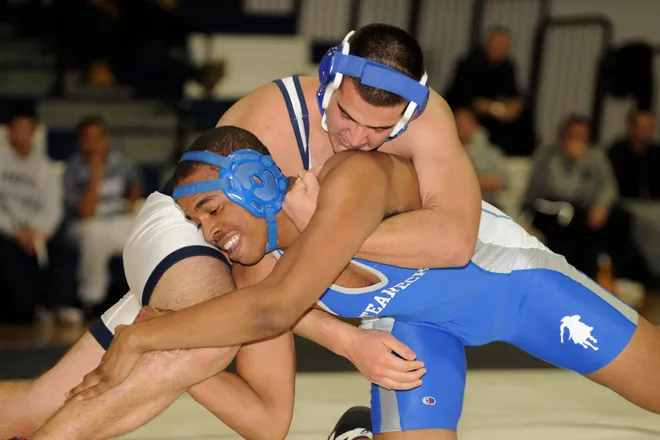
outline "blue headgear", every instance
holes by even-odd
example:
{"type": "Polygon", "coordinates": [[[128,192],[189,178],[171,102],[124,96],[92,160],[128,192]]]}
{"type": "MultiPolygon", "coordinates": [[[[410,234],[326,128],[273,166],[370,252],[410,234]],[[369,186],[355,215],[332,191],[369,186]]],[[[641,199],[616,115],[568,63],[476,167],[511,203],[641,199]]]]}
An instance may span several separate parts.
{"type": "Polygon", "coordinates": [[[348,41],[355,31],[351,31],[343,40],[339,47],[335,46],[329,49],[322,59],[319,68],[320,85],[317,94],[317,100],[322,117],[322,126],[327,131],[325,111],[328,107],[332,94],[340,87],[344,74],[356,78],[363,84],[393,93],[406,99],[409,103],[402,117],[394,127],[387,140],[392,139],[405,131],[409,122],[423,113],[429,98],[429,90],[426,85],[428,76],[425,72],[419,82],[389,67],[377,62],[352,55],[349,55],[350,45],[348,41]]]}
{"type": "Polygon", "coordinates": [[[266,219],[268,231],[267,253],[274,251],[278,244],[276,215],[281,209],[287,191],[289,180],[283,175],[270,156],[265,156],[255,151],[247,149],[242,149],[234,152],[225,157],[209,151],[191,152],[185,153],[179,162],[190,161],[200,162],[219,167],[220,171],[218,179],[194,183],[177,187],[172,194],[175,201],[184,196],[213,191],[222,190],[230,200],[246,209],[254,216],[266,219]]]}

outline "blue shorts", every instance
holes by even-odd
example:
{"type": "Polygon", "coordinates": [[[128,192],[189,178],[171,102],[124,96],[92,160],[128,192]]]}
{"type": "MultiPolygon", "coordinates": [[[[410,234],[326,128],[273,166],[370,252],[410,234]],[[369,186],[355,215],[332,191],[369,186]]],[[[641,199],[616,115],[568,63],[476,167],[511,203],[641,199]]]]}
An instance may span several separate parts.
{"type": "Polygon", "coordinates": [[[462,409],[466,372],[464,347],[498,341],[507,342],[555,366],[583,374],[592,373],[612,362],[627,345],[636,330],[638,316],[636,312],[580,272],[571,278],[559,272],[545,269],[517,271],[506,276],[516,278],[512,289],[500,290],[496,287],[488,294],[465,305],[450,319],[442,322],[424,323],[382,318],[371,322],[370,327],[390,332],[410,347],[425,364],[427,372],[420,387],[407,391],[388,391],[372,385],[372,411],[373,433],[379,433],[426,429],[445,429],[456,430],[462,409]]]}

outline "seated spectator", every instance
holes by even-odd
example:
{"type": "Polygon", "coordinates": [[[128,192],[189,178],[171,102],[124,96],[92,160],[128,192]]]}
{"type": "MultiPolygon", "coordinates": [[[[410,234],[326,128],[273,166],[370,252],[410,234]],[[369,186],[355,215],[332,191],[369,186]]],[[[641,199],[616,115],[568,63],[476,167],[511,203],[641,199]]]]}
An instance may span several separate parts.
{"type": "Polygon", "coordinates": [[[183,98],[183,87],[186,81],[193,80],[199,83],[207,92],[211,92],[224,75],[225,69],[224,62],[210,62],[200,67],[192,64],[186,47],[188,36],[197,29],[194,22],[186,17],[176,0],[52,0],[53,30],[57,49],[56,76],[51,92],[58,97],[64,92],[65,74],[70,67],[85,70],[85,82],[92,86],[102,88],[119,84],[131,87],[138,97],[162,99],[169,104],[176,104],[183,98]]]}
{"type": "MultiPolygon", "coordinates": [[[[33,142],[37,122],[32,115],[20,114],[13,117],[7,125],[9,148],[0,148],[0,260],[3,264],[0,268],[0,322],[28,323],[34,320],[37,305],[43,302],[47,287],[45,279],[49,258],[49,241],[62,220],[62,185],[53,165],[43,153],[34,151],[33,142]]],[[[49,304],[63,309],[68,308],[71,304],[49,304]]]]}
{"type": "Polygon", "coordinates": [[[655,122],[653,114],[647,111],[635,111],[628,117],[627,136],[614,143],[609,150],[609,158],[618,182],[620,194],[623,198],[660,200],[660,146],[653,141],[655,129],[655,122]]]}
{"type": "Polygon", "coordinates": [[[51,0],[50,14],[52,18],[49,30],[56,44],[57,57],[56,76],[53,92],[58,95],[63,92],[65,71],[70,68],[80,69],[84,71],[83,82],[93,86],[111,86],[117,82],[118,73],[121,73],[124,49],[131,47],[124,33],[125,21],[120,10],[117,0],[51,0]]]}
{"type": "Polygon", "coordinates": [[[109,261],[113,256],[121,254],[123,247],[132,227],[135,205],[141,194],[140,177],[136,168],[129,163],[120,151],[111,148],[109,129],[101,118],[89,117],[79,123],[78,128],[79,152],[69,160],[65,174],[65,200],[68,216],[72,218],[71,235],[79,246],[80,252],[80,260],[78,270],[78,295],[85,308],[90,309],[103,302],[107,294],[109,285],[109,261]]]}
{"type": "Polygon", "coordinates": [[[515,66],[510,56],[510,34],[506,29],[496,28],[488,32],[485,44],[460,61],[456,69],[454,78],[445,96],[450,106],[454,109],[465,107],[473,110],[489,134],[491,142],[497,145],[508,155],[528,155],[533,151],[535,143],[532,119],[525,107],[523,97],[517,86],[515,66]]]}
{"type": "Polygon", "coordinates": [[[499,207],[498,198],[501,192],[506,186],[507,181],[504,169],[504,158],[500,149],[489,142],[487,133],[480,125],[474,114],[469,109],[458,109],[455,113],[455,117],[459,138],[471,161],[478,177],[483,200],[499,207]]]}
{"type": "Polygon", "coordinates": [[[187,48],[187,39],[198,27],[196,22],[185,14],[178,0],[160,0],[138,1],[130,0],[123,3],[128,26],[131,30],[131,40],[135,48],[135,59],[133,84],[137,96],[146,98],[161,99],[170,104],[176,105],[183,97],[184,86],[187,80],[197,81],[209,94],[225,75],[225,61],[209,62],[199,67],[192,63],[187,48]]]}
{"type": "Polygon", "coordinates": [[[610,164],[601,150],[590,147],[591,124],[589,119],[581,116],[570,116],[562,123],[559,134],[559,146],[546,148],[537,152],[532,167],[530,181],[522,207],[533,215],[533,226],[544,234],[549,247],[554,251],[565,255],[569,262],[588,275],[594,277],[596,273],[598,256],[604,253],[610,255],[616,276],[640,282],[646,286],[653,285],[654,281],[631,236],[631,219],[627,212],[617,206],[618,188],[610,164]]]}

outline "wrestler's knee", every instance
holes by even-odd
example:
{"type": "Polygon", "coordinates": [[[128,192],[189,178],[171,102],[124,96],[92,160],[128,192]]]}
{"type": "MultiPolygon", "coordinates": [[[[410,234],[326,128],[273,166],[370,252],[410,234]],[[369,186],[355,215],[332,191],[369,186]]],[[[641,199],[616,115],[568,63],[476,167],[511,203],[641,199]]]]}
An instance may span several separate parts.
{"type": "MultiPolygon", "coordinates": [[[[236,347],[208,348],[188,350],[180,350],[163,352],[153,355],[156,362],[160,362],[168,365],[171,369],[172,363],[178,363],[187,364],[186,369],[193,365],[193,369],[199,372],[204,372],[209,371],[211,376],[223,370],[228,366],[237,354],[239,347],[236,347]]],[[[163,314],[172,313],[172,310],[159,309],[154,307],[144,306],[135,321],[136,322],[152,319],[163,314]]]]}
{"type": "Polygon", "coordinates": [[[207,377],[210,377],[226,369],[235,357],[238,351],[239,347],[223,347],[221,348],[209,348],[190,350],[188,354],[190,355],[194,364],[201,374],[207,377]]]}
{"type": "Polygon", "coordinates": [[[12,407],[8,408],[2,408],[7,418],[0,417],[0,438],[6,438],[17,435],[27,437],[33,433],[44,423],[47,418],[47,414],[40,408],[33,405],[34,400],[39,398],[33,381],[28,382],[11,382],[0,384],[0,400],[12,407]]]}
{"type": "Polygon", "coordinates": [[[660,414],[660,378],[657,373],[660,368],[660,330],[640,316],[637,328],[624,350],[610,363],[596,372],[587,375],[588,378],[600,384],[608,387],[633,403],[649,411],[660,414]]]}
{"type": "Polygon", "coordinates": [[[0,433],[4,438],[8,438],[12,435],[18,437],[28,438],[34,434],[41,426],[46,420],[38,421],[30,419],[20,419],[22,420],[13,421],[9,424],[9,428],[11,431],[4,432],[3,429],[0,429],[0,433]]]}

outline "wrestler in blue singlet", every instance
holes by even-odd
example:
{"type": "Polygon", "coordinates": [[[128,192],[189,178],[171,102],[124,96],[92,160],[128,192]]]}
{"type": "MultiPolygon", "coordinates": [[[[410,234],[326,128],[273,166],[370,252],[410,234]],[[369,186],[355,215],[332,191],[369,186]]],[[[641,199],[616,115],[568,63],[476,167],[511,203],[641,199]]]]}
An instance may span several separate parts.
{"type": "MultiPolygon", "coordinates": [[[[559,367],[586,374],[596,371],[611,362],[625,347],[636,329],[637,313],[566,262],[564,257],[554,253],[497,208],[483,202],[478,241],[471,262],[462,268],[427,269],[412,270],[356,259],[354,263],[381,279],[378,284],[364,288],[346,288],[334,285],[318,301],[319,306],[329,312],[347,318],[363,318],[363,327],[389,331],[415,351],[427,370],[421,387],[408,391],[392,391],[372,386],[372,412],[374,433],[437,428],[456,429],[462,408],[466,371],[464,346],[475,346],[497,341],[508,342],[533,355],[559,367]]],[[[305,169],[309,167],[308,131],[305,100],[296,76],[276,81],[284,96],[305,169]]]]}
{"type": "MultiPolygon", "coordinates": [[[[462,268],[426,269],[411,270],[357,259],[352,262],[381,280],[368,288],[347,288],[334,285],[318,300],[318,305],[329,312],[343,317],[362,318],[364,327],[388,331],[415,351],[427,370],[422,387],[407,391],[390,391],[372,385],[372,413],[374,433],[393,432],[422,429],[456,429],[462,408],[466,371],[464,346],[481,345],[496,341],[508,342],[533,355],[557,366],[584,374],[595,372],[609,363],[626,347],[637,326],[637,313],[566,262],[565,258],[552,252],[509,217],[483,201],[478,239],[471,261],[462,268]]],[[[308,130],[305,103],[296,76],[276,81],[286,101],[304,167],[309,168],[308,130]]]]}
{"type": "Polygon", "coordinates": [[[409,391],[390,391],[372,385],[372,412],[374,433],[426,429],[455,429],[461,414],[466,372],[464,346],[476,346],[498,341],[507,342],[556,366],[583,374],[592,373],[608,364],[626,347],[636,328],[637,313],[566,262],[563,256],[553,253],[510,218],[494,207],[483,201],[478,241],[471,261],[462,268],[427,269],[412,270],[356,259],[352,262],[375,275],[381,282],[366,288],[347,288],[334,285],[320,298],[317,304],[328,312],[347,318],[363,318],[363,327],[388,331],[411,348],[424,363],[427,370],[422,387],[409,391]]]}

